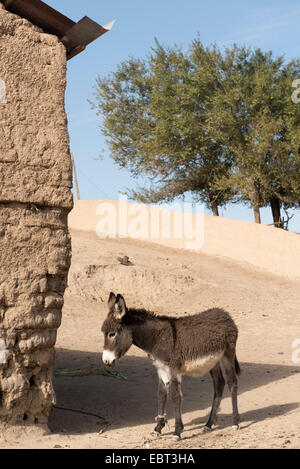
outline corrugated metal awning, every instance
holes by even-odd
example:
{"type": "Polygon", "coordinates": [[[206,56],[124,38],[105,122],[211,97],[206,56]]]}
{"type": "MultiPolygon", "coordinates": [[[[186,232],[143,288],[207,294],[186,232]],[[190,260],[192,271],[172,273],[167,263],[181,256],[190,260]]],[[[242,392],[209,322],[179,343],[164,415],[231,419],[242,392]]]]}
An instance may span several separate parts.
{"type": "Polygon", "coordinates": [[[4,5],[7,10],[29,20],[32,23],[41,28],[47,33],[56,35],[64,44],[67,50],[67,58],[70,59],[85,49],[86,46],[102,35],[110,30],[114,22],[103,27],[86,16],[76,23],[70,19],[40,0],[0,0],[4,5]]]}

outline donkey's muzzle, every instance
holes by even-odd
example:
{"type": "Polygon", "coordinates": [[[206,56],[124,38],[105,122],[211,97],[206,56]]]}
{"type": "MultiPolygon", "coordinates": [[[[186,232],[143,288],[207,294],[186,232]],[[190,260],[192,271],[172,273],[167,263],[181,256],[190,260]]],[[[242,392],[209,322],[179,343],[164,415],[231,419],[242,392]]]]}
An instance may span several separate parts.
{"type": "Polygon", "coordinates": [[[104,350],[102,356],[102,360],[105,365],[110,366],[114,363],[117,357],[116,357],[115,353],[109,350],[104,350]]]}

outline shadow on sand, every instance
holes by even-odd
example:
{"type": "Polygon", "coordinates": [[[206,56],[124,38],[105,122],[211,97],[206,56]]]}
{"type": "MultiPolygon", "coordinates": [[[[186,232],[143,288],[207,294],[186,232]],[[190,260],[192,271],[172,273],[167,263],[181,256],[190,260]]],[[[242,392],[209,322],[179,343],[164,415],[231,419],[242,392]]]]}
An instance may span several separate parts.
{"type": "MultiPolygon", "coordinates": [[[[98,432],[107,420],[114,429],[152,423],[157,413],[156,401],[157,385],[157,376],[156,371],[147,357],[138,357],[129,355],[119,362],[115,369],[125,376],[127,380],[98,375],[71,377],[54,377],[54,387],[56,394],[58,408],[54,408],[49,420],[49,428],[56,433],[81,434],[98,432]],[[61,407],[94,414],[90,415],[61,409],[61,407]]],[[[183,377],[182,387],[183,393],[183,418],[186,429],[200,429],[204,425],[210,409],[213,390],[210,374],[197,378],[183,377]],[[198,410],[200,417],[189,421],[185,413],[198,410]]],[[[239,381],[239,394],[258,388],[257,392],[266,392],[258,389],[275,381],[282,380],[299,371],[295,366],[246,363],[240,363],[242,371],[239,381]]],[[[56,352],[55,370],[66,369],[70,370],[103,368],[100,353],[76,351],[58,348],[56,352]]],[[[271,405],[245,412],[240,408],[242,422],[241,427],[245,428],[258,421],[286,414],[298,407],[298,403],[280,404],[282,405],[271,405]]],[[[219,414],[224,426],[231,425],[231,415],[219,414]]],[[[172,402],[169,402],[167,409],[169,416],[173,416],[172,402]]],[[[230,396],[227,385],[224,391],[224,397],[230,396]]]]}

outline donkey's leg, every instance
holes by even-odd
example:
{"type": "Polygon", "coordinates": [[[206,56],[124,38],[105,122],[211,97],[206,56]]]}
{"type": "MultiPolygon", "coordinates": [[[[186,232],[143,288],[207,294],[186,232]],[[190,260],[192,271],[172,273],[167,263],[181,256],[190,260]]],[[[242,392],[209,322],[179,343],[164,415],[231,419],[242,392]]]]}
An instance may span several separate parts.
{"type": "Polygon", "coordinates": [[[175,416],[175,430],[173,438],[175,440],[177,440],[181,438],[181,431],[182,433],[184,427],[182,421],[181,412],[182,414],[182,403],[181,380],[181,376],[172,376],[171,383],[171,396],[174,404],[175,416]]]}
{"type": "Polygon", "coordinates": [[[233,416],[233,428],[237,429],[239,428],[240,418],[238,410],[237,399],[238,385],[238,381],[237,374],[235,366],[235,354],[230,353],[230,355],[225,354],[221,361],[226,373],[228,387],[231,393],[232,404],[233,416]]]}
{"type": "Polygon", "coordinates": [[[161,378],[160,380],[159,378],[158,391],[157,397],[158,401],[158,416],[156,417],[157,423],[156,428],[155,426],[154,432],[160,434],[165,425],[167,420],[166,419],[165,410],[168,392],[169,387],[169,383],[164,383],[161,378]]]}
{"type": "Polygon", "coordinates": [[[225,384],[225,381],[219,364],[217,364],[210,372],[213,381],[214,389],[213,401],[211,411],[207,422],[204,428],[204,431],[211,430],[212,425],[217,423],[217,412],[219,408],[222,397],[225,384]]]}

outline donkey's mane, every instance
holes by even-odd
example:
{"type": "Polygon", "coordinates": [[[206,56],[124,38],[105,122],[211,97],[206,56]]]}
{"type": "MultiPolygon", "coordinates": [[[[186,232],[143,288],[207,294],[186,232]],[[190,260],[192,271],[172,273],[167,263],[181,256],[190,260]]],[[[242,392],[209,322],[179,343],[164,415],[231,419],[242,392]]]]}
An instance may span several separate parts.
{"type": "Polygon", "coordinates": [[[166,315],[159,315],[151,311],[147,310],[143,308],[130,308],[128,309],[129,317],[130,317],[135,320],[139,321],[144,322],[147,320],[162,320],[167,321],[173,319],[171,320],[177,319],[166,315]]]}
{"type": "Polygon", "coordinates": [[[165,315],[160,315],[148,310],[141,308],[129,308],[128,313],[125,317],[126,322],[129,323],[135,322],[141,324],[148,320],[153,321],[168,321],[174,323],[174,321],[178,321],[203,320],[207,323],[213,321],[216,325],[219,321],[224,322],[224,315],[226,315],[228,320],[232,321],[230,315],[222,308],[211,308],[196,314],[187,314],[177,317],[165,315]]]}

